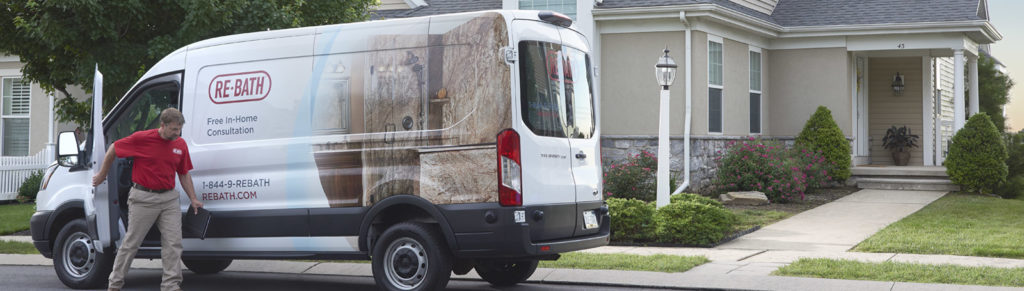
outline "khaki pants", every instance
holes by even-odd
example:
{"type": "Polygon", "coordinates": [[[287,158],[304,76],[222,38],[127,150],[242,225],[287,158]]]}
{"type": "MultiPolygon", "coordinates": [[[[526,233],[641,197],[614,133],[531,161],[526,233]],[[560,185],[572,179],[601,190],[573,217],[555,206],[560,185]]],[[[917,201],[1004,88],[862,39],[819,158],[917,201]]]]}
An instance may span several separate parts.
{"type": "Polygon", "coordinates": [[[182,269],[180,261],[182,250],[182,238],[181,227],[182,215],[178,199],[180,195],[175,191],[160,193],[148,192],[132,188],[129,193],[128,201],[129,211],[129,222],[126,235],[116,255],[112,272],[109,277],[109,288],[122,288],[124,284],[124,278],[144,238],[155,222],[161,234],[161,256],[163,271],[161,290],[168,291],[181,290],[180,285],[182,281],[182,269]]]}

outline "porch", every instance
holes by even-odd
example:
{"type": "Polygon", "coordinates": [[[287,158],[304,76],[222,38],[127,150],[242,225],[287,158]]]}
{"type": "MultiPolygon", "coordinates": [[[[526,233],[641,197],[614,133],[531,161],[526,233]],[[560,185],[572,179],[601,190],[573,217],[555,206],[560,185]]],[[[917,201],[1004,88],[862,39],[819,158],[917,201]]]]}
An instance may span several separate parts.
{"type": "Polygon", "coordinates": [[[908,190],[958,191],[961,188],[951,182],[946,172],[946,168],[941,166],[904,166],[882,165],[862,165],[851,168],[851,180],[858,188],[865,189],[908,190]]]}

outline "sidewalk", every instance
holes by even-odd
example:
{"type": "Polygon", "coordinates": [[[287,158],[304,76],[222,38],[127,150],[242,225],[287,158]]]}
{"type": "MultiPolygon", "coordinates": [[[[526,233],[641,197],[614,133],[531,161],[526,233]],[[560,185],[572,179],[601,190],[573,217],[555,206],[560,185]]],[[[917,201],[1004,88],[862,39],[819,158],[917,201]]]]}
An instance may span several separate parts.
{"type": "MultiPolygon", "coordinates": [[[[945,192],[923,191],[862,190],[848,196],[776,223],[713,249],[701,248],[629,247],[606,246],[583,251],[593,253],[618,253],[647,255],[660,254],[694,256],[706,256],[711,262],[682,273],[605,270],[540,269],[530,278],[530,282],[557,284],[591,284],[663,288],[687,288],[761,290],[1023,290],[1019,288],[844,280],[771,276],[771,272],[802,258],[824,258],[857,260],[867,262],[899,262],[1009,268],[1024,267],[1024,260],[958,256],[847,252],[853,246],[888,225],[920,209],[943,196],[945,192]]],[[[372,276],[369,264],[277,261],[237,260],[225,271],[364,276],[372,276]]],[[[0,255],[0,265],[52,265],[51,261],[38,255],[0,255]]],[[[133,268],[161,268],[160,261],[140,259],[133,262],[133,268]]],[[[474,271],[466,275],[452,277],[461,280],[480,280],[474,271]]],[[[30,237],[0,237],[8,240],[31,241],[30,237]]]]}

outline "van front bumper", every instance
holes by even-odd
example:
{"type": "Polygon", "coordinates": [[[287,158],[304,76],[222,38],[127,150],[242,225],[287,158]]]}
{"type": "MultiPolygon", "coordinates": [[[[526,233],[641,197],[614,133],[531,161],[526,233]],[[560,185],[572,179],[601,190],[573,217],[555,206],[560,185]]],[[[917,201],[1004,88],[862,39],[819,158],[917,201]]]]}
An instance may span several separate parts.
{"type": "Polygon", "coordinates": [[[449,223],[456,239],[456,247],[453,251],[458,258],[509,258],[542,257],[608,245],[610,237],[610,218],[603,200],[576,204],[546,205],[519,207],[503,207],[495,203],[460,204],[439,206],[449,223]],[[584,230],[582,226],[583,219],[581,213],[585,211],[595,211],[599,224],[597,228],[584,230]],[[515,211],[522,211],[525,216],[525,222],[515,222],[515,211]]]}
{"type": "Polygon", "coordinates": [[[48,223],[53,212],[51,211],[37,211],[30,217],[30,231],[34,246],[45,258],[52,258],[52,251],[47,233],[47,229],[48,223]]]}

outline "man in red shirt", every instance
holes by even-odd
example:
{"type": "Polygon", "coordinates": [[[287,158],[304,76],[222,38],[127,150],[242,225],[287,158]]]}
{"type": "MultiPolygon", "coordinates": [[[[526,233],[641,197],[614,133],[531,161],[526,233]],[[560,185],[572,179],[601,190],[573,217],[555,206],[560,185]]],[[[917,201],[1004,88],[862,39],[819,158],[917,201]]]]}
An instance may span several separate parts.
{"type": "Polygon", "coordinates": [[[114,142],[109,148],[102,163],[100,170],[93,178],[93,185],[97,186],[105,180],[115,157],[134,157],[132,177],[133,185],[128,197],[129,213],[127,232],[115,258],[113,270],[109,278],[109,290],[120,290],[124,284],[124,278],[139,247],[150,228],[156,223],[161,234],[161,255],[163,270],[161,290],[181,290],[182,274],[180,260],[182,249],[182,239],[181,226],[182,214],[178,200],[180,194],[174,191],[174,178],[176,174],[194,209],[201,208],[204,204],[197,199],[189,172],[192,166],[186,142],[179,137],[185,120],[180,112],[174,108],[167,108],[161,112],[160,119],[161,123],[160,128],[136,132],[129,136],[114,142]]]}

